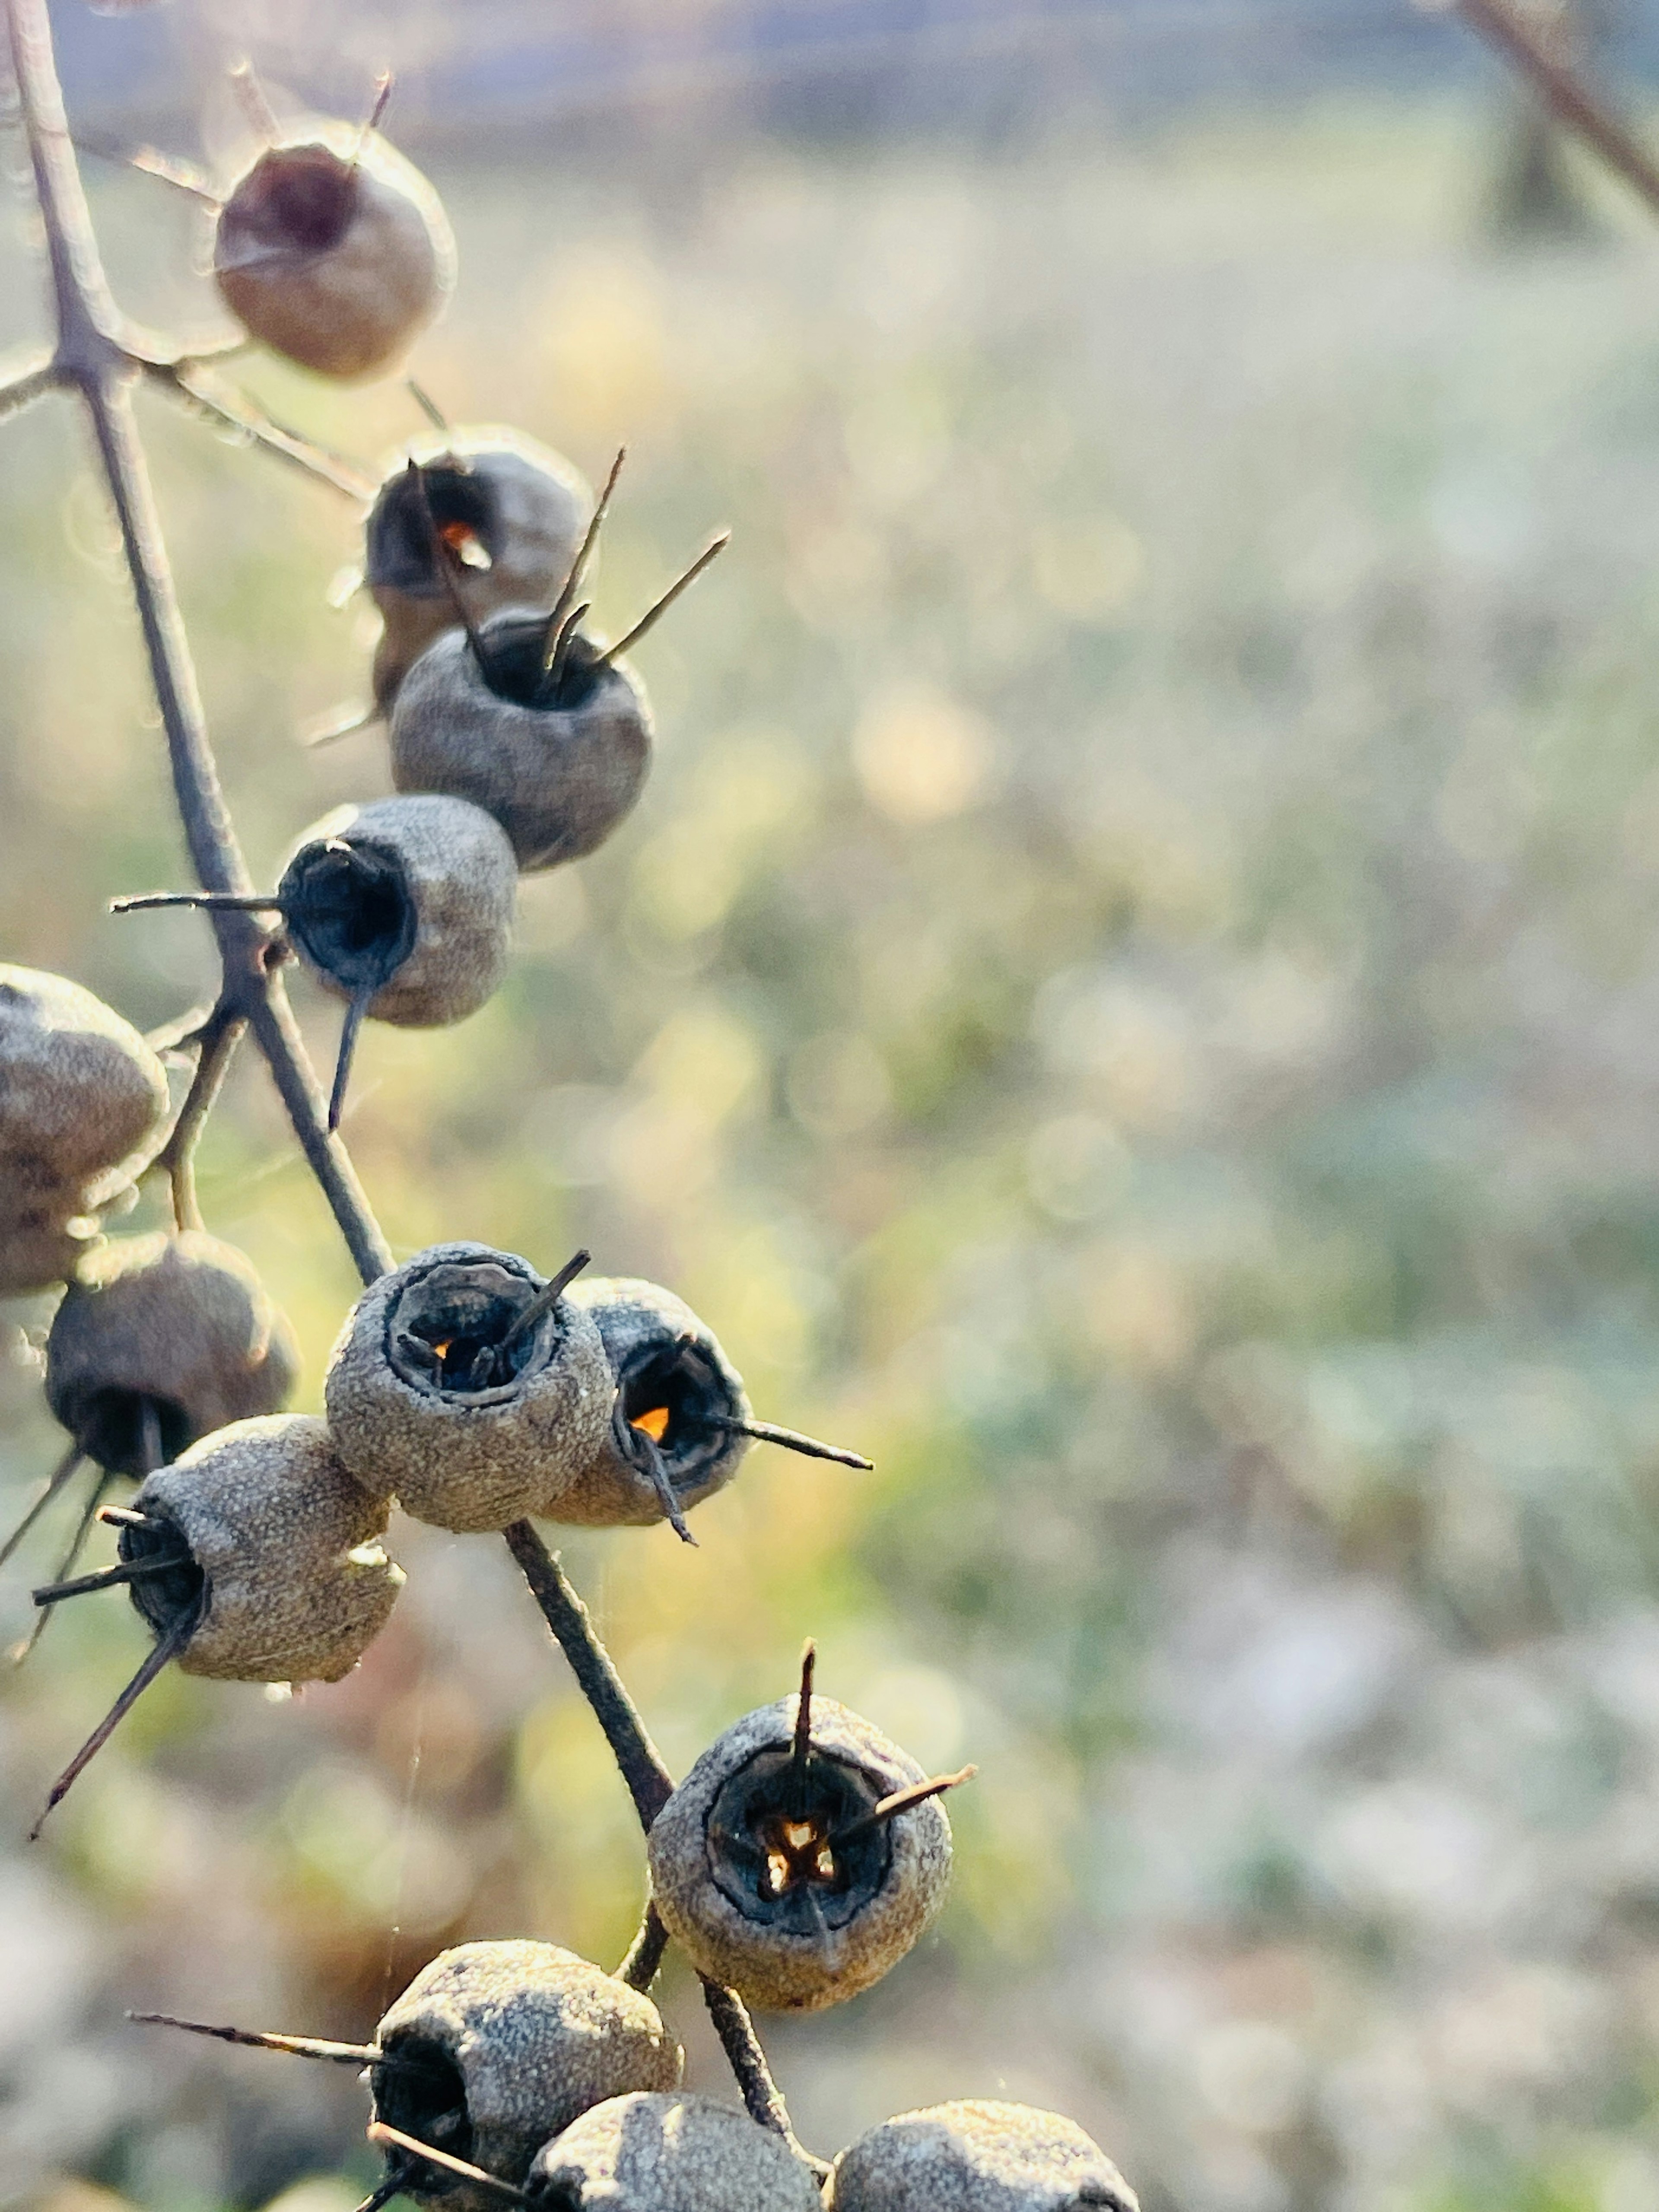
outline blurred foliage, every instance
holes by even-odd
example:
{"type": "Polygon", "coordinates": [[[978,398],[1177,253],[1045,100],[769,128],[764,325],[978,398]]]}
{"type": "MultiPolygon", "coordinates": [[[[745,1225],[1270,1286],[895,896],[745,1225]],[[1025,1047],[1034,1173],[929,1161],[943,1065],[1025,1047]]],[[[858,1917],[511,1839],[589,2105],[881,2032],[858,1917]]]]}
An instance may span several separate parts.
{"type": "MultiPolygon", "coordinates": [[[[981,152],[592,135],[572,155],[441,163],[464,282],[416,369],[457,421],[515,421],[598,474],[629,441],[596,611],[617,630],[718,522],[733,548],[642,650],[662,750],[640,812],[594,860],[526,886],[510,984],[458,1030],[365,1034],[347,1133],[397,1249],[458,1234],[670,1282],[720,1329],[762,1412],[872,1451],[873,1477],[758,1452],[682,1549],[665,1530],[572,1539],[567,1556],[671,1765],[790,1681],[802,1633],[819,1638],[821,1681],[932,1762],[980,1761],[953,1806],[960,1875],[941,1933],[857,2005],[768,2033],[804,2136],[824,2149],[904,2105],[999,2092],[1070,2110],[1118,2154],[1152,2212],[1634,2212],[1659,2196],[1659,1869],[1658,873],[1659,374],[1651,239],[1606,205],[1589,249],[1488,253],[1474,232],[1487,152],[1468,114],[1365,108],[981,152]]],[[[368,2166],[354,2086],[119,2027],[123,2004],[356,2036],[423,1958],[459,1936],[532,1932],[617,1956],[639,1911],[641,1850],[619,1785],[499,1546],[395,1525],[410,1591],[357,1675],[292,1702],[173,1678],[144,1703],[33,1855],[0,1859],[0,2187],[71,2212],[107,2201],[331,2212],[368,2166]]],[[[188,915],[106,919],[106,897],[179,879],[163,759],[110,526],[70,416],[6,426],[0,945],[159,1024],[211,988],[208,933],[188,915]]],[[[295,736],[363,684],[373,620],[325,595],[356,550],[350,505],[145,403],[145,422],[228,787],[258,876],[331,805],[386,787],[375,734],[307,752],[295,736]]],[[[258,1068],[245,1054],[201,1158],[209,1225],[252,1255],[307,1345],[307,1406],[356,1285],[258,1068]]],[[[0,1767],[12,1834],[143,1645],[115,1597],[73,1608],[0,1694],[0,1767]]],[[[112,178],[96,199],[125,298],[146,317],[210,328],[187,215],[151,180],[112,178]]],[[[246,375],[277,415],[366,457],[421,427],[398,387],[336,394],[252,359],[246,375]]],[[[42,1303],[9,1309],[0,1460],[12,1508],[56,1451],[36,1388],[42,1303]]],[[[669,1980],[697,2081],[723,2087],[697,2004],[669,1980]]],[[[51,1537],[7,1579],[0,1635],[19,1631],[51,1537]]],[[[20,224],[0,311],[33,328],[20,224]]],[[[295,996],[325,1061],[338,1017],[300,981],[295,996]]]]}

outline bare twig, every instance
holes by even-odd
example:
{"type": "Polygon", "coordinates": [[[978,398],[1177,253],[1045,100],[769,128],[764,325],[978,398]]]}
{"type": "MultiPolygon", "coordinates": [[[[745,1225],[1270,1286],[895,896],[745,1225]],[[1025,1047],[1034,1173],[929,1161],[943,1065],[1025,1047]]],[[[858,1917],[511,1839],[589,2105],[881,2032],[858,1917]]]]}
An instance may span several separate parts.
{"type": "Polygon", "coordinates": [[[371,500],[378,486],[362,467],[268,416],[243,394],[209,382],[201,374],[202,355],[170,361],[145,361],[141,364],[151,382],[192,411],[273,453],[354,500],[371,500]]]}
{"type": "Polygon", "coordinates": [[[194,1153],[205,1121],[217,1098],[235,1051],[246,1026],[245,1018],[222,1000],[198,1031],[199,1054],[188,1091],[167,1140],[151,1166],[168,1177],[175,1227],[181,1231],[200,1231],[204,1226],[197,1196],[194,1170],[194,1153]]]}
{"type": "Polygon", "coordinates": [[[21,411],[58,386],[60,380],[51,359],[34,362],[31,366],[11,372],[0,383],[0,421],[21,411]]]}
{"type": "Polygon", "coordinates": [[[1508,0],[1441,0],[1441,5],[1449,4],[1520,70],[1553,115],[1589,144],[1656,212],[1659,212],[1659,167],[1602,98],[1553,46],[1546,35],[1508,0]]]}
{"type": "Polygon", "coordinates": [[[616,1970],[616,1978],[638,1990],[647,1990],[659,1969],[669,1942],[668,1932],[653,1902],[648,1902],[642,1917],[641,1924],[628,1953],[616,1970]]]}

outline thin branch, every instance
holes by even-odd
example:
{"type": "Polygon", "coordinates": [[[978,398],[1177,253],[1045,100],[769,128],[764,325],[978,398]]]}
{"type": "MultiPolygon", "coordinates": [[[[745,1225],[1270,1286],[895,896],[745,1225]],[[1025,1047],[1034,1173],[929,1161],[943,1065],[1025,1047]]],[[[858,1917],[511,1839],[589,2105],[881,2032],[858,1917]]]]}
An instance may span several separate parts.
{"type": "Polygon", "coordinates": [[[1574,131],[1657,213],[1659,210],[1659,167],[1597,91],[1553,48],[1547,36],[1506,0],[1450,0],[1450,4],[1476,30],[1516,66],[1556,119],[1574,131]]]}
{"type": "Polygon", "coordinates": [[[49,359],[34,361],[30,367],[12,372],[0,385],[0,422],[19,412],[60,386],[61,379],[53,362],[49,359]]]}
{"type": "Polygon", "coordinates": [[[794,2134],[783,2098],[773,2080],[746,2007],[736,1991],[701,1977],[704,2002],[732,2070],[750,2118],[783,2137],[793,2153],[823,2181],[830,2168],[805,2150],[794,2134]]]}
{"type": "Polygon", "coordinates": [[[642,1917],[641,1924],[628,1953],[615,1971],[615,1978],[643,1992],[648,1990],[659,1969],[671,1938],[653,1902],[648,1902],[642,1917]]]}
{"type": "Polygon", "coordinates": [[[371,500],[378,486],[360,466],[270,418],[240,393],[210,386],[197,372],[202,356],[171,361],[146,361],[142,364],[149,379],[187,409],[258,445],[353,500],[371,500]]]}
{"type": "Polygon", "coordinates": [[[189,1089],[170,1134],[151,1165],[168,1177],[175,1227],[180,1231],[199,1231],[205,1228],[197,1196],[194,1168],[195,1152],[205,1121],[216,1099],[246,1025],[245,1018],[222,1000],[198,1032],[200,1051],[189,1089]]]}

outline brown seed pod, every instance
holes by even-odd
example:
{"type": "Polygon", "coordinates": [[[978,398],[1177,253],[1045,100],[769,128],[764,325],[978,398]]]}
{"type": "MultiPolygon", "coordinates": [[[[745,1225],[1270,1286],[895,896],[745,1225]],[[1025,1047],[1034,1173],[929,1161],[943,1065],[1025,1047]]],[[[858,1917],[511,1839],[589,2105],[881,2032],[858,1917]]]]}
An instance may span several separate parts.
{"type": "Polygon", "coordinates": [[[524,2188],[535,2212],[822,2212],[822,2200],[814,2176],[777,2134],[729,2105],[696,2094],[636,2093],[596,2104],[537,2154],[524,2188]]]}
{"type": "Polygon", "coordinates": [[[210,1436],[143,1483],[131,1510],[143,1520],[123,1524],[118,1546],[123,1563],[137,1567],[186,1548],[186,1561],[132,1582],[133,1602],[161,1638],[198,1602],[204,1609],[178,1661],[183,1672],[222,1679],[271,1681],[338,1680],[355,1666],[388,1618],[405,1577],[379,1545],[389,1519],[386,1506],[351,1479],[333,1448],[325,1423],[312,1416],[279,1415],[238,1422],[210,1436]]]}
{"type": "Polygon", "coordinates": [[[0,963],[0,1279],[12,1291],[49,1287],[72,1255],[66,1248],[64,1224],[108,1202],[160,1133],[168,1110],[168,1085],[161,1062],[136,1030],[88,991],[61,976],[0,963]]]}
{"type": "Polygon", "coordinates": [[[959,2100],[896,2116],[866,2133],[838,2155],[824,2196],[829,2212],[1139,2212],[1137,2197],[1109,2159],[1079,2125],[1059,2115],[1011,2102],[959,2100]]]}
{"type": "Polygon", "coordinates": [[[524,1516],[556,1511],[560,1496],[592,1457],[610,1421],[614,1389],[597,1325],[564,1291],[585,1254],[548,1282],[524,1259],[475,1243],[431,1247],[369,1286],[349,1316],[331,1358],[325,1389],[327,1415],[339,1453],[357,1480],[380,1496],[393,1492],[413,1516],[458,1532],[497,1531],[524,1516]]]}
{"type": "Polygon", "coordinates": [[[446,431],[412,446],[386,476],[366,521],[365,581],[386,624],[374,658],[374,688],[376,705],[388,710],[408,668],[438,635],[459,624],[453,594],[459,586],[478,619],[509,605],[552,599],[574,558],[594,503],[590,488],[568,460],[515,430],[494,426],[446,431]]]}
{"type": "Polygon", "coordinates": [[[447,630],[426,649],[404,678],[392,710],[390,736],[393,780],[400,792],[441,791],[469,799],[495,817],[507,834],[522,872],[533,872],[583,857],[596,849],[634,807],[644,786],[653,750],[653,723],[643,686],[625,663],[601,661],[598,648],[578,638],[556,684],[544,670],[548,617],[523,608],[498,612],[477,626],[485,665],[463,630],[447,630]]]}
{"type": "MultiPolygon", "coordinates": [[[[428,2075],[376,2065],[370,2074],[377,2119],[483,2169],[499,2180],[521,2186],[538,2149],[592,2106],[631,2092],[673,2090],[680,2081],[684,2056],[649,1998],[569,1952],[542,1942],[474,1942],[442,1953],[421,1972],[380,2022],[375,2041],[386,2057],[428,2067],[428,2075]]],[[[498,2200],[474,2185],[428,2166],[410,2173],[404,2192],[422,2203],[440,2202],[457,2212],[498,2212],[498,2200]]]]}
{"type": "Polygon", "coordinates": [[[289,1323],[270,1302],[250,1262],[238,1250],[200,1232],[125,1238],[105,1246],[87,1261],[59,1305],[46,1342],[45,1386],[52,1410],[87,1457],[108,1473],[142,1476],[152,1465],[146,1423],[151,1418],[161,1462],[173,1460],[204,1437],[234,1422],[278,1412],[286,1401],[297,1377],[298,1350],[289,1323]]]}
{"type": "Polygon", "coordinates": [[[879,1980],[914,1945],[942,1906],[951,1869],[951,1830],[938,1795],[972,1774],[932,1778],[870,1723],[835,1701],[812,1698],[813,1647],[806,1647],[800,1693],[749,1714],[719,1738],[671,1796],[652,1827],[647,1842],[653,1899],[665,1923],[700,1972],[762,2009],[816,2011],[854,1996],[879,1980]]]}
{"type": "Polygon", "coordinates": [[[355,381],[385,371],[438,313],[455,281],[454,242],[441,204],[428,180],[374,131],[331,121],[320,121],[262,151],[233,187],[218,216],[213,246],[213,272],[227,306],[253,337],[302,367],[331,378],[355,381]]]}

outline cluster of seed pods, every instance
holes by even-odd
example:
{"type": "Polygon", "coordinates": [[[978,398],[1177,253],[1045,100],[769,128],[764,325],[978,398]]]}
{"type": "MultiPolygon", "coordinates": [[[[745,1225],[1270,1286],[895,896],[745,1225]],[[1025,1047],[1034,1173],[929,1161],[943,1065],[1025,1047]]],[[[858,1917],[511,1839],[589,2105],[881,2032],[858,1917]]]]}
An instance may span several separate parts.
{"type": "MultiPolygon", "coordinates": [[[[38,1605],[124,1586],[154,1638],[137,1675],[52,1790],[48,1813],[161,1668],[256,1682],[339,1680],[388,1620],[404,1576],[383,1547],[392,1507],[453,1533],[509,1532],[531,1517],[592,1528],[669,1523],[689,1542],[688,1513],[729,1482],[754,1440],[866,1468],[860,1455],[755,1419],[740,1377],[710,1329],[672,1292],[647,1281],[585,1277],[586,1252],[548,1278],[520,1255],[471,1242],[438,1244],[372,1282],[347,1317],[328,1365],[321,1419],[283,1412],[296,1376],[294,1338],[242,1255],[198,1231],[104,1241],[100,1226],[160,1157],[170,1107],[164,1068],[142,1037],[88,993],[58,977],[0,968],[0,1296],[65,1285],[46,1344],[46,1394],[70,1447],[0,1554],[0,1565],[83,1463],[95,1470],[70,1549],[38,1605]],[[95,1517],[118,1529],[116,1565],[78,1578],[70,1571],[95,1517]]],[[[384,623],[371,674],[376,714],[387,723],[394,796],[340,809],[299,836],[270,896],[164,892],[117,903],[235,905],[274,916],[271,938],[346,1005],[329,1123],[337,1125],[359,1023],[429,1026],[462,1020],[497,989],[509,958],[518,878],[592,854],[635,805],[650,766],[653,729],[643,685],[622,656],[726,543],[718,537],[618,642],[595,635],[582,593],[623,456],[596,501],[572,465],[515,431],[440,428],[389,468],[365,519],[364,580],[384,623]]],[[[1135,2198],[1106,2155],[1072,2122],[1017,2105],[958,2102],[889,2119],[822,2166],[781,2128],[682,2088],[683,2055],[647,1994],[663,1945],[642,1941],[616,1975],[546,1942],[468,1943],[431,1961],[360,2046],[136,2014],[135,2018],[366,2069],[386,2177],[362,2212],[402,2196],[454,2212],[1135,2212],[1135,2198]]],[[[931,1776],[866,1718],[816,1692],[810,1643],[796,1692],[740,1718],[703,1753],[648,1824],[649,1928],[678,1943],[710,1989],[764,2011],[815,2012],[867,1990],[909,1952],[943,1905],[952,1856],[943,1796],[975,1771],[931,1776]]],[[[454,249],[437,195],[379,136],[388,81],[364,122],[281,128],[247,70],[237,79],[261,147],[215,208],[215,281],[248,335],[322,376],[349,380],[386,374],[441,308],[453,280],[454,249]]]]}

